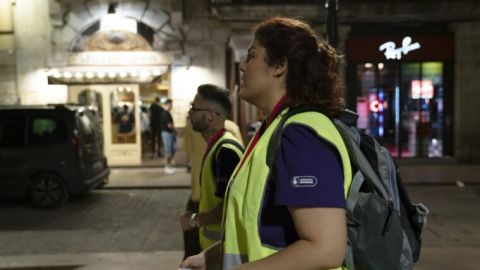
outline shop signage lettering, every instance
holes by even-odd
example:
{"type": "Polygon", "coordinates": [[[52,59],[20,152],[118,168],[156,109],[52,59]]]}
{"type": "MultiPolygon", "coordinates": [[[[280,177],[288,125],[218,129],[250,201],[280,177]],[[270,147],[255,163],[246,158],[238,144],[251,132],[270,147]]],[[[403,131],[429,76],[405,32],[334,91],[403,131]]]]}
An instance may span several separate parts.
{"type": "Polygon", "coordinates": [[[401,59],[403,52],[403,56],[407,54],[411,51],[416,50],[420,48],[420,43],[417,42],[412,44],[412,40],[411,37],[405,37],[402,42],[402,47],[398,48],[396,48],[396,46],[395,42],[390,41],[383,44],[379,47],[380,52],[381,51],[385,51],[384,53],[386,57],[386,59],[401,59]]]}
{"type": "Polygon", "coordinates": [[[73,53],[69,55],[68,61],[68,65],[73,66],[105,66],[128,65],[167,65],[171,64],[171,58],[166,54],[158,52],[83,52],[81,53],[73,53]]]}

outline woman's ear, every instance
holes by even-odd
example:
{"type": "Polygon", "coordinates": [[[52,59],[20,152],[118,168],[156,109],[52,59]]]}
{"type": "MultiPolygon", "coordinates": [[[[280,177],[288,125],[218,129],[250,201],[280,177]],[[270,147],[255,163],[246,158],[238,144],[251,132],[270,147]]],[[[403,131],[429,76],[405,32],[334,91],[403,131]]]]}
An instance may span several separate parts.
{"type": "Polygon", "coordinates": [[[275,64],[273,72],[273,76],[276,77],[280,77],[284,74],[286,73],[287,68],[288,64],[288,61],[285,57],[283,58],[275,64]]]}

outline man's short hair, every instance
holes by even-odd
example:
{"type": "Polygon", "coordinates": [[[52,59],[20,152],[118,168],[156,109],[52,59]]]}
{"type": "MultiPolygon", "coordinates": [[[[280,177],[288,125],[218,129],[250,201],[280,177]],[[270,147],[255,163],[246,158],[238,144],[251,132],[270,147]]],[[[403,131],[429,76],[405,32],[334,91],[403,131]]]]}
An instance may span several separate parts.
{"type": "Polygon", "coordinates": [[[160,98],[158,97],[156,97],[155,100],[156,102],[160,102],[160,98]]]}
{"type": "Polygon", "coordinates": [[[165,104],[172,104],[173,100],[171,99],[166,99],[164,103],[165,104]]]}
{"type": "Polygon", "coordinates": [[[230,92],[228,89],[211,84],[203,84],[198,87],[197,91],[205,100],[216,103],[217,104],[222,108],[225,114],[225,117],[228,117],[230,113],[232,106],[230,99],[230,92]]]}

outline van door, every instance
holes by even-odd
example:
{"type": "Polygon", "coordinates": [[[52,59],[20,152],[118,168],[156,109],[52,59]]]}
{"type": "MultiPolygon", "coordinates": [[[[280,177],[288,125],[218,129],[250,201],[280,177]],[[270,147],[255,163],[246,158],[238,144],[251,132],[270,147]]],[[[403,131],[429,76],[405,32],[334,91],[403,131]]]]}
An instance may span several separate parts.
{"type": "Polygon", "coordinates": [[[22,167],[25,163],[25,158],[26,144],[25,140],[26,128],[26,116],[15,114],[2,114],[0,118],[0,196],[4,197],[8,195],[16,196],[14,194],[23,192],[23,188],[27,179],[21,179],[22,173],[22,167]]]}
{"type": "Polygon", "coordinates": [[[106,164],[103,149],[103,136],[101,124],[96,111],[86,109],[76,113],[77,125],[79,128],[79,133],[81,141],[83,156],[83,162],[86,170],[85,171],[87,178],[96,174],[106,168],[106,164]]]}

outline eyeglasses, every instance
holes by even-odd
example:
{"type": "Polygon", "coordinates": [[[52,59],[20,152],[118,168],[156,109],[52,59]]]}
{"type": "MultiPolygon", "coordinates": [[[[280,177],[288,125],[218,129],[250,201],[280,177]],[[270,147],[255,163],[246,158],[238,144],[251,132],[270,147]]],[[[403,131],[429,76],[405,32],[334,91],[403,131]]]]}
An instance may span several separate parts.
{"type": "Polygon", "coordinates": [[[196,108],[192,106],[191,106],[188,112],[190,114],[192,114],[198,111],[211,111],[218,115],[219,115],[219,113],[211,109],[197,108],[196,108]]]}

